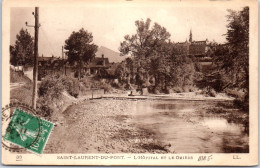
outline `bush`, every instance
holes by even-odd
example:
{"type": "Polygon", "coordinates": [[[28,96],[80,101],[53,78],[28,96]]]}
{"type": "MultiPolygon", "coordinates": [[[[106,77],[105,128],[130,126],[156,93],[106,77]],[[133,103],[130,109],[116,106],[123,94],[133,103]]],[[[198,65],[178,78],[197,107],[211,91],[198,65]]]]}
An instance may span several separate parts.
{"type": "Polygon", "coordinates": [[[212,97],[216,97],[216,95],[217,95],[215,90],[211,88],[208,93],[208,95],[212,97]]]}
{"type": "Polygon", "coordinates": [[[78,97],[80,90],[80,85],[78,80],[77,79],[65,76],[61,76],[62,84],[63,84],[66,91],[72,96],[76,98],[78,97]]]}
{"type": "Polygon", "coordinates": [[[103,86],[99,87],[102,89],[104,89],[104,92],[109,92],[113,89],[112,88],[109,84],[104,83],[103,86]]]}
{"type": "Polygon", "coordinates": [[[149,93],[153,93],[154,86],[150,85],[152,86],[148,86],[148,91],[149,93]]]}
{"type": "Polygon", "coordinates": [[[247,112],[248,112],[249,108],[249,103],[248,99],[245,99],[237,98],[233,100],[233,105],[237,107],[238,108],[242,109],[247,112]]]}
{"type": "Polygon", "coordinates": [[[151,86],[153,85],[147,87],[148,89],[149,94],[150,93],[159,94],[160,92],[158,88],[159,87],[151,86]]]}
{"type": "Polygon", "coordinates": [[[130,83],[126,83],[124,87],[124,89],[129,90],[133,89],[132,88],[131,84],[130,83]]]}
{"type": "Polygon", "coordinates": [[[50,117],[54,111],[52,107],[56,106],[53,102],[58,103],[52,100],[60,101],[58,100],[61,98],[62,92],[67,91],[71,96],[78,97],[79,93],[79,81],[76,79],[70,77],[57,74],[54,75],[50,75],[45,78],[42,82],[39,87],[39,91],[38,92],[39,98],[37,102],[37,108],[40,115],[44,117],[50,117]]]}
{"type": "Polygon", "coordinates": [[[183,87],[183,92],[187,93],[188,91],[189,93],[189,88],[187,87],[183,87]]]}
{"type": "Polygon", "coordinates": [[[54,99],[59,99],[63,91],[67,91],[71,96],[77,97],[79,93],[79,84],[78,80],[70,77],[57,74],[55,75],[51,75],[46,77],[42,82],[39,88],[39,97],[46,97],[46,96],[53,100],[54,99]]]}
{"type": "Polygon", "coordinates": [[[110,84],[112,85],[111,86],[115,88],[120,88],[119,84],[114,82],[110,84]]]}
{"type": "Polygon", "coordinates": [[[179,93],[183,92],[183,89],[180,87],[173,87],[171,90],[175,93],[179,93]]]}
{"type": "Polygon", "coordinates": [[[49,100],[45,97],[40,97],[37,101],[37,113],[41,116],[45,117],[49,117],[53,114],[53,110],[50,106],[50,100],[49,100]]]}
{"type": "Polygon", "coordinates": [[[243,101],[240,99],[234,99],[233,102],[234,106],[239,107],[237,108],[242,108],[243,106],[243,101]]]}
{"type": "Polygon", "coordinates": [[[89,88],[87,89],[91,88],[91,80],[86,78],[82,78],[81,77],[80,82],[82,85],[83,86],[86,88],[89,88]]]}
{"type": "Polygon", "coordinates": [[[64,86],[60,79],[61,78],[56,75],[52,75],[54,76],[47,76],[42,82],[39,87],[39,89],[38,93],[39,97],[47,97],[52,100],[55,99],[59,99],[63,90],[64,90],[64,86]]]}
{"type": "Polygon", "coordinates": [[[212,88],[206,87],[208,88],[204,88],[201,93],[206,96],[216,97],[217,94],[215,90],[212,88]]]}
{"type": "Polygon", "coordinates": [[[194,86],[190,85],[186,85],[188,86],[184,86],[183,89],[184,92],[194,92],[196,90],[194,86]]]}
{"type": "Polygon", "coordinates": [[[168,94],[170,93],[169,89],[163,89],[163,91],[162,89],[163,93],[168,94]]]}
{"type": "MultiPolygon", "coordinates": [[[[79,72],[77,70],[74,74],[74,77],[77,78],[78,78],[79,74],[79,72]]],[[[81,78],[85,77],[84,76],[83,72],[81,72],[81,78]]]]}
{"type": "Polygon", "coordinates": [[[153,92],[154,94],[158,94],[162,91],[157,87],[154,87],[153,92]]]}
{"type": "Polygon", "coordinates": [[[236,88],[232,88],[231,90],[231,88],[227,88],[226,90],[225,88],[225,93],[228,94],[228,95],[239,99],[243,99],[245,95],[245,91],[244,93],[243,91],[236,88]]]}

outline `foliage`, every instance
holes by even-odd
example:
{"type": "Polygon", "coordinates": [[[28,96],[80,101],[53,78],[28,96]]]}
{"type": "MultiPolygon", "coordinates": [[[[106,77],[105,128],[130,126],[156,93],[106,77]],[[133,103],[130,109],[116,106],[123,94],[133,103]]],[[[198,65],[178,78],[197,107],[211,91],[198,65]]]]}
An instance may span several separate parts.
{"type": "Polygon", "coordinates": [[[238,11],[228,10],[229,14],[227,17],[228,21],[226,38],[228,42],[227,44],[217,46],[215,53],[214,62],[222,73],[229,77],[229,84],[228,82],[229,87],[233,87],[237,88],[244,89],[246,93],[245,101],[248,101],[249,85],[249,7],[244,7],[242,11],[238,11]]]}
{"type": "Polygon", "coordinates": [[[79,81],[76,79],[58,74],[53,74],[55,75],[50,75],[45,78],[41,83],[39,87],[38,93],[39,97],[37,101],[37,108],[41,115],[45,117],[50,117],[52,114],[57,104],[54,104],[55,101],[56,103],[60,101],[62,97],[61,97],[64,91],[68,92],[71,96],[76,97],[78,96],[79,92],[79,81]]]}
{"type": "Polygon", "coordinates": [[[37,110],[38,114],[44,117],[48,117],[52,116],[54,110],[53,109],[50,105],[51,102],[50,101],[47,97],[40,97],[37,101],[37,110]]]}
{"type": "Polygon", "coordinates": [[[126,55],[129,54],[138,57],[148,57],[161,46],[162,43],[169,39],[171,33],[167,32],[166,28],[160,26],[159,24],[155,23],[152,29],[150,29],[151,20],[148,18],[145,22],[142,20],[136,20],[135,24],[137,28],[136,30],[136,34],[132,35],[133,36],[127,35],[124,37],[125,41],[121,42],[120,46],[120,51],[122,55],[126,55]]]}
{"type": "Polygon", "coordinates": [[[15,47],[16,46],[10,45],[9,51],[10,53],[10,61],[11,65],[17,65],[18,63],[17,53],[15,47]]]}
{"type": "Polygon", "coordinates": [[[69,37],[65,42],[64,50],[65,49],[67,50],[66,55],[67,53],[69,63],[73,66],[76,62],[77,64],[79,69],[78,70],[78,75],[77,75],[80,80],[81,76],[81,70],[83,63],[87,63],[92,60],[95,56],[98,47],[93,42],[93,37],[92,33],[87,31],[82,28],[78,32],[74,32],[73,30],[72,34],[69,37]]]}
{"type": "Polygon", "coordinates": [[[200,88],[202,89],[209,86],[212,87],[215,91],[220,92],[224,90],[228,80],[227,81],[224,77],[224,74],[221,73],[215,70],[209,70],[209,72],[205,72],[203,75],[202,79],[201,80],[197,80],[196,85],[200,88]]]}
{"type": "Polygon", "coordinates": [[[82,86],[85,86],[83,87],[87,89],[91,88],[91,85],[92,81],[90,81],[90,78],[88,78],[84,77],[86,78],[81,78],[80,82],[82,86]]]}
{"type": "Polygon", "coordinates": [[[110,92],[112,89],[111,85],[106,83],[103,83],[102,86],[99,87],[102,89],[104,89],[104,92],[110,92]]]}
{"type": "Polygon", "coordinates": [[[67,91],[71,96],[77,97],[79,93],[79,84],[78,80],[75,79],[67,76],[64,76],[57,74],[53,75],[51,75],[46,77],[42,82],[39,88],[39,93],[38,91],[39,97],[46,97],[50,100],[59,99],[63,91],[67,91]]]}
{"type": "MultiPolygon", "coordinates": [[[[216,50],[216,48],[218,45],[219,44],[214,41],[210,42],[209,43],[207,46],[208,46],[208,51],[207,49],[206,56],[209,57],[213,57],[216,50]]],[[[206,58],[205,58],[203,59],[208,59],[206,58]]]]}
{"type": "Polygon", "coordinates": [[[206,96],[216,97],[217,94],[215,90],[209,86],[205,88],[204,88],[201,93],[206,96]]]}
{"type": "Polygon", "coordinates": [[[14,46],[11,45],[10,48],[10,53],[11,57],[10,62],[12,65],[26,65],[24,64],[32,65],[33,63],[33,53],[34,45],[33,38],[25,28],[25,30],[22,28],[19,33],[19,34],[16,35],[16,41],[14,46]]]}
{"type": "Polygon", "coordinates": [[[38,93],[39,97],[47,97],[47,99],[52,101],[56,99],[56,100],[60,98],[61,95],[64,90],[64,86],[60,79],[56,76],[58,75],[49,75],[51,76],[46,76],[46,77],[42,82],[39,87],[39,89],[38,93]]]}
{"type": "Polygon", "coordinates": [[[119,82],[128,84],[127,86],[132,84],[137,85],[137,89],[141,91],[143,87],[148,87],[150,92],[154,92],[155,93],[160,92],[169,93],[169,88],[171,87],[178,86],[182,87],[185,85],[192,85],[195,71],[194,63],[188,56],[184,55],[177,55],[176,49],[174,45],[170,40],[170,33],[163,27],[156,23],[151,28],[151,20],[147,19],[146,21],[141,20],[135,22],[136,28],[136,34],[132,35],[126,35],[123,42],[121,42],[119,49],[122,55],[131,55],[133,58],[128,58],[118,66],[116,70],[116,74],[119,78],[119,82]]]}
{"type": "Polygon", "coordinates": [[[183,89],[180,87],[173,87],[171,90],[175,93],[179,93],[183,92],[183,89]]]}
{"type": "Polygon", "coordinates": [[[79,81],[73,78],[66,76],[61,76],[61,80],[63,85],[64,85],[65,90],[72,96],[76,98],[78,97],[80,90],[80,88],[79,81]]]}

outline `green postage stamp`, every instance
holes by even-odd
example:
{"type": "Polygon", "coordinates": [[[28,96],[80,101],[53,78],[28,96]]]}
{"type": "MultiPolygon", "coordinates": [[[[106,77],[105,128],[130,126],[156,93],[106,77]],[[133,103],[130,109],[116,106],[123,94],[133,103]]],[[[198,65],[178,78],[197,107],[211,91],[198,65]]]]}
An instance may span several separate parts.
{"type": "Polygon", "coordinates": [[[14,112],[5,134],[4,137],[5,140],[24,148],[28,149],[28,150],[38,154],[42,154],[44,148],[47,142],[49,136],[53,128],[53,123],[50,122],[39,118],[33,115],[27,113],[22,110],[16,108],[14,112]]]}

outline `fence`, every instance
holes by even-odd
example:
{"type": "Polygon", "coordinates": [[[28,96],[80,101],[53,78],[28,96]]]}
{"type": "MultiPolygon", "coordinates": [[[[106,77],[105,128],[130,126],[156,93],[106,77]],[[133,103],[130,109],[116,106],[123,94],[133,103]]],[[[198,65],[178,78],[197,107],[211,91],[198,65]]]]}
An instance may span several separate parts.
{"type": "Polygon", "coordinates": [[[84,96],[89,98],[94,99],[102,98],[102,97],[105,93],[104,89],[92,88],[94,89],[85,90],[84,92],[84,96]]]}

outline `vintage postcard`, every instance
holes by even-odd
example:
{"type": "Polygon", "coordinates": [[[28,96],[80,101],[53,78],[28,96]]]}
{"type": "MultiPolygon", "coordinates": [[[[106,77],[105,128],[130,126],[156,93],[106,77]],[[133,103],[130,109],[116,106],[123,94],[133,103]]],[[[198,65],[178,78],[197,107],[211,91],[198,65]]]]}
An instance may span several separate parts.
{"type": "Polygon", "coordinates": [[[210,1],[206,0],[164,0],[116,0],[110,1],[100,0],[96,1],[68,0],[57,1],[47,0],[3,0],[2,5],[2,158],[2,164],[7,165],[104,165],[127,166],[245,166],[258,165],[258,0],[251,0],[210,1]]]}

